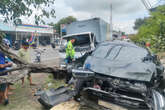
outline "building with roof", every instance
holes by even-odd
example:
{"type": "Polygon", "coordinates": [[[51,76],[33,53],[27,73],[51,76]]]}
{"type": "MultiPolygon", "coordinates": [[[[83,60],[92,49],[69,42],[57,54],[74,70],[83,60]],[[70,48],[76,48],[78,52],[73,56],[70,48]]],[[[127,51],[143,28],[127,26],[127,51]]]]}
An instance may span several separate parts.
{"type": "Polygon", "coordinates": [[[33,25],[25,24],[21,24],[14,26],[1,22],[0,23],[0,31],[1,31],[5,32],[6,36],[6,38],[10,40],[13,45],[16,42],[20,42],[20,45],[22,41],[28,41],[32,35],[33,36],[35,37],[35,42],[36,40],[37,45],[47,45],[51,43],[51,40],[55,38],[56,37],[56,33],[55,35],[54,32],[53,27],[49,26],[41,26],[33,25]]]}

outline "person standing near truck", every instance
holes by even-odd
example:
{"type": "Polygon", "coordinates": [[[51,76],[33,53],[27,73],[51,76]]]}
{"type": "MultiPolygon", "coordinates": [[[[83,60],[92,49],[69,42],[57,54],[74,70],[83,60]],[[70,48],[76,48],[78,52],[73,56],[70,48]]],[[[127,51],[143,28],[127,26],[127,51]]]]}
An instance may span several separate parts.
{"type": "MultiPolygon", "coordinates": [[[[65,51],[66,49],[66,54],[65,63],[67,64],[72,63],[73,60],[75,55],[75,50],[73,46],[74,42],[75,44],[75,39],[70,40],[67,44],[66,47],[65,51]]],[[[68,84],[72,76],[72,73],[70,72],[66,72],[68,73],[66,77],[66,83],[68,84]]]]}
{"type": "Polygon", "coordinates": [[[67,63],[67,64],[72,62],[72,61],[74,58],[75,54],[75,50],[73,46],[74,42],[75,44],[75,39],[73,39],[68,42],[65,50],[66,50],[66,54],[65,63],[67,63]]]}

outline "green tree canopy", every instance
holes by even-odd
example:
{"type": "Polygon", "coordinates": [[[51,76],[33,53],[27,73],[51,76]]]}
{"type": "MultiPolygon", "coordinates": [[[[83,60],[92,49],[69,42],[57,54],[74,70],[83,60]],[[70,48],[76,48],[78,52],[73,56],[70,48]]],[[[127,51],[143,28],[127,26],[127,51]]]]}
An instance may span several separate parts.
{"type": "Polygon", "coordinates": [[[4,20],[5,22],[12,21],[16,24],[20,24],[21,22],[21,21],[20,17],[25,16],[29,17],[33,14],[33,10],[35,9],[40,12],[36,14],[35,15],[35,23],[37,24],[41,23],[45,23],[43,19],[43,17],[47,17],[47,18],[51,17],[55,17],[55,10],[50,8],[50,5],[54,4],[54,1],[56,0],[0,0],[0,16],[1,14],[4,18],[4,20]],[[49,10],[48,8],[49,6],[49,10]]]}
{"type": "Polygon", "coordinates": [[[72,16],[68,16],[68,17],[63,18],[56,23],[57,24],[52,23],[48,24],[50,25],[54,27],[54,28],[57,32],[58,33],[60,34],[60,25],[63,24],[69,24],[78,20],[76,18],[72,16]]]}
{"type": "Polygon", "coordinates": [[[133,29],[134,27],[134,30],[138,30],[140,27],[146,23],[147,18],[142,18],[144,19],[140,18],[137,18],[139,19],[136,19],[133,29]]]}
{"type": "Polygon", "coordinates": [[[142,25],[140,28],[138,33],[136,37],[136,40],[141,41],[150,42],[151,44],[152,49],[157,52],[160,51],[165,51],[165,6],[159,6],[156,11],[152,12],[151,11],[151,16],[147,19],[145,25],[142,25]]]}

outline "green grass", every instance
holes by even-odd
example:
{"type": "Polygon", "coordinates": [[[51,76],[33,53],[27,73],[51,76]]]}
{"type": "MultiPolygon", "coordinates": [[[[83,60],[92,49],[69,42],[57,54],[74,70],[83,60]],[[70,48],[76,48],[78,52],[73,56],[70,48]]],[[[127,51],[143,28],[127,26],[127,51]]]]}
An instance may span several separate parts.
{"type": "MultiPolygon", "coordinates": [[[[10,104],[6,106],[5,106],[1,104],[0,106],[0,110],[46,110],[41,104],[37,101],[37,97],[34,96],[32,92],[34,88],[35,89],[37,89],[29,86],[29,83],[26,79],[25,81],[25,86],[23,89],[20,81],[18,82],[13,86],[11,87],[17,88],[11,92],[15,93],[9,97],[10,104]]],[[[52,75],[48,75],[48,77],[46,77],[45,76],[44,81],[41,80],[41,88],[44,89],[57,88],[63,85],[65,85],[64,80],[54,80],[53,76],[52,75]],[[42,82],[43,83],[44,83],[43,85],[42,82]],[[50,86],[48,86],[49,84],[50,86]],[[50,84],[51,82],[51,85],[50,84]]],[[[88,108],[83,106],[80,110],[94,110],[89,108],[88,108]]]]}
{"type": "Polygon", "coordinates": [[[39,103],[37,103],[35,99],[32,98],[34,98],[31,91],[32,91],[28,84],[29,83],[25,83],[25,86],[27,87],[23,88],[22,87],[20,83],[18,83],[13,86],[17,89],[12,91],[14,94],[10,96],[9,97],[9,102],[10,104],[6,106],[2,105],[0,105],[0,110],[41,110],[42,108],[39,103]]]}
{"type": "MultiPolygon", "coordinates": [[[[29,83],[26,79],[25,82],[25,86],[23,89],[20,81],[18,82],[13,86],[11,87],[17,88],[11,92],[15,93],[14,94],[10,96],[9,97],[10,104],[6,106],[5,106],[1,104],[0,105],[0,110],[44,110],[44,109],[37,100],[37,97],[35,97],[33,92],[36,88],[34,86],[34,88],[29,86],[29,83]]],[[[64,81],[62,80],[54,80],[52,75],[50,75],[47,77],[46,78],[44,82],[46,82],[42,85],[41,86],[42,89],[56,88],[62,85],[64,85],[64,81]],[[48,86],[49,83],[53,84],[50,86],[48,86]]]]}
{"type": "Polygon", "coordinates": [[[55,80],[53,77],[53,75],[49,75],[47,79],[45,85],[44,83],[44,88],[48,89],[53,88],[57,88],[61,86],[65,85],[65,84],[64,80],[55,80]],[[48,86],[48,84],[50,84],[51,82],[51,86],[48,86]]]}

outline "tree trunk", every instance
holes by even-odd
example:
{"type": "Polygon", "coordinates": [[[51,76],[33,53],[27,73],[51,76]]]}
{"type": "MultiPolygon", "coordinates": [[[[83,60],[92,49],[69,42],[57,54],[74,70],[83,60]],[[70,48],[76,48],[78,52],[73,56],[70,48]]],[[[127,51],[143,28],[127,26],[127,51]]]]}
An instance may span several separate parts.
{"type": "MultiPolygon", "coordinates": [[[[10,70],[8,70],[1,72],[0,73],[1,74],[14,71],[22,70],[26,69],[30,71],[28,72],[39,73],[52,73],[56,75],[54,76],[59,76],[56,74],[58,74],[60,70],[59,69],[58,67],[51,67],[44,65],[38,64],[28,63],[19,58],[19,57],[6,49],[4,47],[1,42],[2,42],[2,38],[0,36],[0,52],[1,52],[11,59],[17,66],[17,67],[10,70]]],[[[14,82],[20,79],[27,74],[21,75],[21,74],[20,72],[18,76],[18,74],[16,75],[12,75],[0,76],[0,83],[4,83],[5,81],[8,82],[14,82]]]]}

